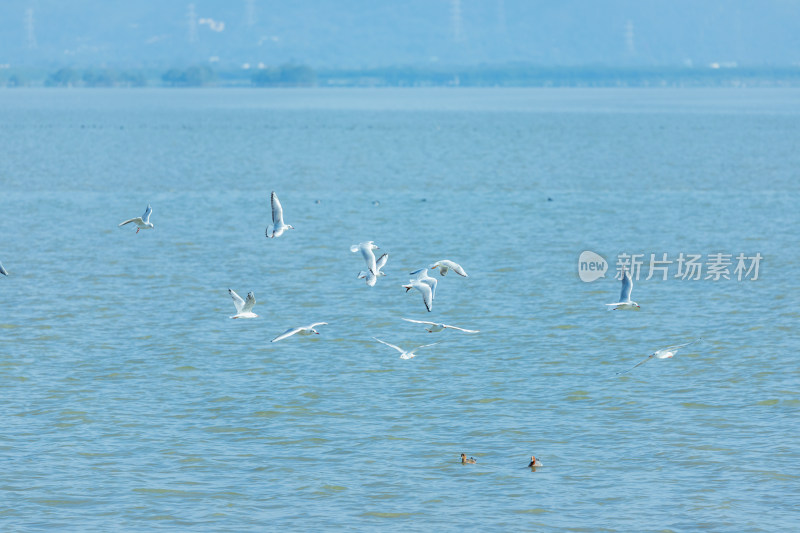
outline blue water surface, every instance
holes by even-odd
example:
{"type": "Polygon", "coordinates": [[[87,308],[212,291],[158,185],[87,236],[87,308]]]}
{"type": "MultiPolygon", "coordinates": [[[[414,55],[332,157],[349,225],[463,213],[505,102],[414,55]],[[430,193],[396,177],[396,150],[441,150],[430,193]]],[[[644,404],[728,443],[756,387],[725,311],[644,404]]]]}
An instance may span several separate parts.
{"type": "Polygon", "coordinates": [[[795,89],[582,89],[100,90],[0,90],[0,260],[11,275],[0,278],[0,522],[7,531],[291,530],[484,531],[791,531],[797,527],[800,378],[797,362],[800,91],[795,89]],[[619,297],[614,265],[620,253],[677,257],[681,254],[731,254],[730,279],[680,279],[673,263],[667,280],[642,270],[633,290],[640,312],[608,312],[605,305],[619,297]],[[409,272],[442,258],[458,261],[470,275],[440,277],[432,313],[426,312],[419,294],[402,289],[409,272]],[[372,239],[390,256],[383,278],[371,289],[355,276],[365,265],[348,247],[372,239]],[[596,251],[610,262],[606,277],[587,284],[578,277],[578,257],[583,250],[596,251]],[[278,239],[265,239],[271,190],[279,194],[290,230],[278,239]],[[257,320],[236,320],[228,289],[255,292],[257,320]],[[618,376],[658,348],[703,338],[671,359],[654,361],[618,376]],[[402,317],[480,329],[480,334],[430,333],[402,317]],[[268,342],[288,327],[326,321],[317,335],[268,342]],[[762,256],[758,273],[738,279],[733,271],[738,254],[762,256]],[[407,361],[372,337],[407,347],[439,341],[407,361]],[[153,231],[116,225],[142,213],[151,203],[153,231]],[[525,466],[533,454],[546,465],[533,471],[525,466]],[[478,459],[475,465],[460,465],[461,452],[478,459]]]}

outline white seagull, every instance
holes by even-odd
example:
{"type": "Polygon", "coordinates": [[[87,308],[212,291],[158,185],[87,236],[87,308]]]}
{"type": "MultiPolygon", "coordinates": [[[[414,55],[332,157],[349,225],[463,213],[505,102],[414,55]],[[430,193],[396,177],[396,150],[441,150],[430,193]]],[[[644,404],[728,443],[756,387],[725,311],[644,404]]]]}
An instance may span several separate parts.
{"type": "Polygon", "coordinates": [[[429,325],[430,327],[425,329],[429,332],[438,332],[444,329],[453,329],[467,333],[478,333],[480,330],[474,330],[466,329],[446,324],[427,321],[423,321],[404,318],[402,318],[403,320],[414,323],[429,325]]]}
{"type": "Polygon", "coordinates": [[[410,281],[418,281],[426,284],[430,286],[432,294],[432,299],[435,298],[435,294],[438,283],[437,279],[428,275],[428,269],[424,268],[411,272],[412,277],[410,281]]]}
{"type": "Polygon", "coordinates": [[[417,289],[422,295],[425,306],[429,313],[432,309],[432,304],[435,294],[435,290],[437,283],[435,279],[427,276],[427,269],[422,269],[411,274],[418,274],[417,278],[412,278],[407,285],[402,285],[406,290],[407,293],[411,288],[417,289]]]}
{"type": "Polygon", "coordinates": [[[645,363],[653,358],[662,359],[672,358],[680,348],[681,348],[695,343],[702,339],[698,339],[687,343],[671,346],[658,350],[648,356],[648,357],[626,371],[618,372],[617,375],[624,374],[645,363]]]}
{"type": "Polygon", "coordinates": [[[232,298],[236,309],[236,315],[230,317],[231,319],[246,318],[255,318],[259,316],[252,312],[252,310],[256,302],[253,291],[247,293],[247,300],[243,300],[236,292],[231,289],[227,289],[232,298]]]}
{"type": "Polygon", "coordinates": [[[272,340],[271,342],[275,342],[279,341],[296,334],[305,335],[319,334],[315,327],[328,324],[324,322],[317,322],[319,323],[314,323],[308,326],[300,327],[289,328],[283,333],[272,340]]]}
{"type": "Polygon", "coordinates": [[[366,278],[366,284],[371,287],[376,285],[377,280],[378,276],[385,276],[386,274],[380,270],[385,266],[388,259],[388,253],[384,253],[377,259],[375,264],[376,272],[374,273],[368,270],[359,272],[358,279],[366,278]]]}
{"type": "Polygon", "coordinates": [[[401,353],[400,358],[403,359],[411,359],[416,355],[415,352],[420,349],[425,347],[432,346],[439,343],[435,343],[418,346],[408,351],[404,350],[397,346],[384,341],[377,338],[373,337],[373,339],[396,350],[401,353]]]}
{"type": "Polygon", "coordinates": [[[280,236],[288,229],[294,229],[293,226],[285,224],[283,218],[283,210],[279,200],[274,190],[271,194],[272,224],[267,227],[266,232],[266,238],[275,238],[280,236]]]}
{"type": "Polygon", "coordinates": [[[377,269],[375,256],[373,250],[378,249],[378,246],[372,241],[366,241],[351,246],[350,251],[354,253],[361,251],[360,252],[366,263],[369,272],[377,276],[377,269]]]}
{"type": "Polygon", "coordinates": [[[153,229],[154,225],[149,221],[152,209],[149,203],[143,216],[130,219],[123,222],[117,226],[120,227],[130,223],[135,223],[137,227],[136,233],[143,229],[153,229]]]}
{"type": "Polygon", "coordinates": [[[610,310],[639,310],[641,306],[636,302],[631,300],[631,294],[633,286],[632,279],[626,269],[623,269],[622,286],[619,302],[616,303],[606,304],[610,310]]]}
{"type": "Polygon", "coordinates": [[[0,274],[7,276],[8,276],[8,273],[4,268],[1,262],[0,264],[0,274]]]}
{"type": "Polygon", "coordinates": [[[429,269],[434,270],[439,267],[440,271],[440,275],[444,277],[451,268],[456,274],[457,274],[463,277],[468,277],[468,276],[464,269],[458,264],[452,261],[448,260],[440,260],[433,264],[428,267],[429,269]]]}

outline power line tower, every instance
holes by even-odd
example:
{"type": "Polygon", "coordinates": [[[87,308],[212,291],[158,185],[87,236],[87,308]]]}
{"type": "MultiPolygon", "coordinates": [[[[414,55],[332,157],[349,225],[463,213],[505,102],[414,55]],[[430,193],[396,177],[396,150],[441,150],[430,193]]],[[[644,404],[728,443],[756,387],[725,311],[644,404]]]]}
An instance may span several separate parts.
{"type": "Polygon", "coordinates": [[[497,12],[498,30],[501,35],[506,34],[507,28],[506,13],[504,0],[497,0],[497,12]]]}
{"type": "Polygon", "coordinates": [[[37,48],[37,43],[35,33],[34,16],[34,12],[33,8],[27,8],[25,12],[24,22],[26,39],[26,47],[29,49],[33,49],[37,48]]]}
{"type": "Polygon", "coordinates": [[[252,28],[255,24],[257,19],[256,16],[255,0],[245,0],[245,23],[248,28],[252,28]]]}
{"type": "Polygon", "coordinates": [[[634,56],[636,51],[635,48],[635,40],[634,25],[631,20],[627,20],[624,33],[626,52],[629,57],[634,56]]]}
{"type": "Polygon", "coordinates": [[[463,42],[464,38],[463,31],[461,4],[461,0],[450,0],[450,9],[451,19],[452,37],[454,42],[459,43],[463,42]]]}
{"type": "Polygon", "coordinates": [[[197,17],[195,9],[195,4],[191,3],[187,7],[187,16],[186,14],[188,28],[187,39],[190,44],[194,44],[197,40],[197,17]]]}

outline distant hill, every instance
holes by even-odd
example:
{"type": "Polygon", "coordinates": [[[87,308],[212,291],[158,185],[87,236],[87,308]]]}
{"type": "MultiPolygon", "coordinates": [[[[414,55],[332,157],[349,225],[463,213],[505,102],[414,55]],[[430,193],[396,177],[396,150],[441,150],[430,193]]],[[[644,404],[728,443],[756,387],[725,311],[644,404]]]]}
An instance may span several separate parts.
{"type": "Polygon", "coordinates": [[[609,0],[202,0],[187,1],[139,0],[121,3],[102,0],[3,0],[0,6],[0,65],[52,68],[62,67],[165,68],[207,63],[224,68],[295,63],[320,68],[372,68],[393,65],[477,65],[521,62],[546,66],[593,65],[618,66],[706,66],[714,62],[723,66],[800,65],[800,0],[665,0],[661,1],[609,0]]]}

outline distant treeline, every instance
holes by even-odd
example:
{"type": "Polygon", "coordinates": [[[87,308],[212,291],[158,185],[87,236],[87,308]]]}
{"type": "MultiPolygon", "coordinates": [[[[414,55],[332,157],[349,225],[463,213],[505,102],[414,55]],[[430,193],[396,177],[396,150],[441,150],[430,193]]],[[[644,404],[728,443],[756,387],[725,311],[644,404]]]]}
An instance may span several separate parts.
{"type": "Polygon", "coordinates": [[[476,87],[636,87],[661,86],[684,87],[759,86],[800,86],[800,67],[733,67],[725,68],[695,67],[544,67],[528,65],[489,65],[466,67],[434,67],[400,66],[365,69],[315,69],[303,64],[286,64],[278,66],[254,68],[212,66],[204,64],[158,71],[153,69],[123,70],[108,68],[79,69],[67,67],[51,72],[7,68],[0,70],[0,86],[93,87],[206,87],[252,86],[257,87],[365,87],[387,86],[392,87],[457,86],[476,87]]]}

